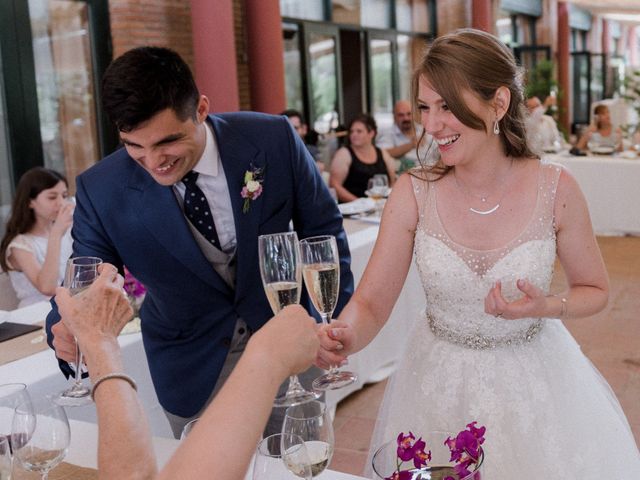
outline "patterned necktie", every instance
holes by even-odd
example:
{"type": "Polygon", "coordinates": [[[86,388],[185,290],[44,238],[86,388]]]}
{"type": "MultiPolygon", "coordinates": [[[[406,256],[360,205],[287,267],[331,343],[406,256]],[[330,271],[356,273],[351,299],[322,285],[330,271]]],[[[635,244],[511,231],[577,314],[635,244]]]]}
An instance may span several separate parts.
{"type": "Polygon", "coordinates": [[[220,242],[216,230],[212,214],[209,205],[203,192],[196,184],[199,172],[191,171],[181,179],[186,188],[184,198],[184,208],[185,214],[194,227],[216,248],[221,249],[220,242]]]}

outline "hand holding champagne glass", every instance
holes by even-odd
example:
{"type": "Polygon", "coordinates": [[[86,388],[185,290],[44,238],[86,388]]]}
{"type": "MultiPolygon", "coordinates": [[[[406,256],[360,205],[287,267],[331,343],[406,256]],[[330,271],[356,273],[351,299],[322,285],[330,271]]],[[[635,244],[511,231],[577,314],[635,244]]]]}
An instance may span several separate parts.
{"type": "MultiPolygon", "coordinates": [[[[327,235],[307,238],[300,242],[302,258],[304,279],[307,290],[314,306],[319,313],[324,324],[330,323],[331,316],[336,307],[339,291],[340,277],[339,256],[335,236],[327,235]]],[[[317,378],[313,383],[313,388],[321,391],[341,388],[354,382],[358,378],[354,373],[346,371],[338,371],[336,366],[332,366],[328,373],[317,378]]]]}
{"type": "MultiPolygon", "coordinates": [[[[259,264],[261,276],[266,295],[274,314],[280,312],[285,306],[299,303],[301,286],[300,256],[297,235],[294,231],[268,235],[261,235],[258,240],[259,254],[259,264]]],[[[319,397],[318,393],[306,391],[299,382],[297,375],[292,375],[289,380],[289,387],[284,395],[276,397],[274,405],[280,407],[290,406],[313,400],[319,397]]]]}
{"type": "MultiPolygon", "coordinates": [[[[75,295],[88,288],[98,278],[98,267],[102,264],[102,260],[96,257],[82,256],[80,257],[70,258],[67,263],[63,285],[69,290],[71,295],[75,295]]],[[[75,378],[72,387],[60,393],[56,400],[58,404],[66,406],[81,406],[91,403],[90,393],[90,389],[82,384],[82,367],[83,359],[82,354],[76,342],[75,378]]]]}

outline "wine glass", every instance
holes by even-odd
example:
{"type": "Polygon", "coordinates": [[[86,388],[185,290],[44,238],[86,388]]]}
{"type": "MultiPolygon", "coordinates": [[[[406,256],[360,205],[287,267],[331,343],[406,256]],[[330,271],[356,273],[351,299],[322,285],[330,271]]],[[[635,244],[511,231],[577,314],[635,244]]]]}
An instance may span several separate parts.
{"type": "MultiPolygon", "coordinates": [[[[258,237],[259,257],[259,264],[262,282],[270,305],[275,315],[285,306],[299,303],[301,287],[300,255],[297,234],[293,232],[284,232],[267,235],[262,235],[258,237]]],[[[284,395],[277,396],[273,406],[280,407],[285,407],[313,400],[319,397],[319,393],[306,391],[299,381],[296,374],[289,378],[288,388],[284,395]]]]}
{"type": "MultiPolygon", "coordinates": [[[[68,259],[63,285],[69,290],[71,295],[76,295],[89,287],[95,280],[98,276],[98,266],[103,263],[100,258],[88,256],[82,256],[68,259]]],[[[90,389],[83,384],[82,379],[82,370],[83,356],[77,344],[76,339],[76,357],[74,382],[72,386],[59,394],[55,400],[59,405],[68,406],[79,406],[86,405],[92,402],[90,395],[90,389]]]]}
{"type": "Polygon", "coordinates": [[[63,408],[52,401],[48,396],[34,401],[22,403],[15,410],[12,425],[12,440],[14,459],[26,470],[40,473],[42,480],[47,480],[49,471],[60,463],[65,456],[70,442],[70,429],[67,417],[63,408]]]}
{"type": "MultiPolygon", "coordinates": [[[[303,276],[307,290],[314,306],[319,313],[324,324],[329,324],[333,312],[336,306],[339,292],[340,272],[338,249],[335,237],[330,235],[305,238],[300,243],[303,267],[303,276]]],[[[340,371],[333,365],[329,372],[313,380],[313,388],[320,391],[338,389],[353,383],[358,378],[354,373],[346,371],[340,371]]]]}
{"type": "Polygon", "coordinates": [[[15,409],[18,405],[31,401],[26,385],[21,383],[12,383],[8,384],[0,385],[0,439],[6,437],[11,449],[11,439],[12,423],[15,409]]]}
{"type": "MultiPolygon", "coordinates": [[[[330,462],[334,451],[334,434],[331,416],[325,403],[316,400],[307,403],[289,407],[286,411],[283,426],[283,433],[296,435],[303,439],[309,456],[312,477],[316,477],[326,469],[330,462]]],[[[286,445],[286,439],[283,439],[286,445]]]]}
{"type": "Polygon", "coordinates": [[[0,436],[0,480],[11,480],[12,467],[11,454],[8,436],[0,436]]]}
{"type": "Polygon", "coordinates": [[[380,210],[381,202],[388,194],[388,189],[389,183],[388,176],[384,174],[376,174],[368,180],[368,185],[367,196],[371,198],[375,203],[375,207],[377,211],[380,210]]]}
{"type": "Polygon", "coordinates": [[[256,450],[253,468],[252,480],[282,480],[300,478],[311,480],[312,476],[309,458],[305,443],[301,437],[286,433],[281,433],[268,436],[260,442],[256,450]]]}

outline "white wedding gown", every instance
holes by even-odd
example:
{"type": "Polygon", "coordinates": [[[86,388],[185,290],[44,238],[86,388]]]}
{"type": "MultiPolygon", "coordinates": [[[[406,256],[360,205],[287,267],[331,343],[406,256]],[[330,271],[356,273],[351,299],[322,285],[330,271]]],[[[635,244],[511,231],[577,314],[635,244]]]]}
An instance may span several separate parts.
{"type": "Polygon", "coordinates": [[[415,241],[415,257],[426,297],[427,311],[407,333],[409,340],[403,358],[386,391],[371,445],[370,457],[378,446],[410,430],[417,436],[432,430],[458,432],[473,420],[487,427],[482,480],[543,480],[548,479],[603,480],[640,480],[640,455],[628,423],[612,390],[558,319],[539,319],[503,320],[484,313],[484,298],[497,280],[501,280],[506,299],[519,297],[515,285],[516,279],[525,277],[547,293],[550,285],[556,253],[553,207],[560,166],[543,163],[540,169],[538,198],[534,214],[525,230],[505,247],[488,251],[471,250],[453,242],[448,236],[438,216],[435,200],[437,182],[429,184],[414,178],[413,184],[420,215],[415,241]]]}

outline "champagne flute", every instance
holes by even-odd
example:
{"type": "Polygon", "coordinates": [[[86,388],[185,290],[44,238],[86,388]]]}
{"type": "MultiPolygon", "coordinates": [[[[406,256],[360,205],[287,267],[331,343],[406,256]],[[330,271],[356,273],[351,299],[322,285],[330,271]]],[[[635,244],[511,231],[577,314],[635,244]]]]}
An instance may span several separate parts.
{"type": "MultiPolygon", "coordinates": [[[[71,295],[75,295],[86,289],[95,281],[98,276],[98,266],[102,264],[102,260],[100,258],[88,256],[81,256],[68,259],[64,280],[64,286],[69,289],[71,295]]],[[[76,341],[76,357],[74,382],[72,386],[59,394],[55,401],[60,405],[67,406],[81,406],[86,405],[92,402],[90,395],[90,389],[83,384],[82,379],[82,370],[83,356],[76,341]]]]}
{"type": "MultiPolygon", "coordinates": [[[[301,279],[299,246],[296,232],[284,232],[268,235],[262,235],[258,237],[259,257],[259,264],[262,282],[270,305],[275,315],[285,306],[299,303],[302,279],[301,279]]],[[[284,395],[277,396],[273,406],[280,407],[286,407],[313,400],[319,397],[319,393],[306,391],[299,381],[296,374],[289,378],[288,388],[284,395]]]]}
{"type": "MultiPolygon", "coordinates": [[[[302,240],[300,244],[302,257],[304,281],[308,292],[314,306],[319,313],[324,324],[330,324],[331,316],[336,306],[339,292],[340,273],[338,249],[335,237],[330,235],[312,237],[302,240]]],[[[357,379],[357,375],[352,372],[340,371],[333,365],[327,373],[313,380],[313,389],[321,391],[339,389],[352,383],[357,379]]]]}
{"type": "MultiPolygon", "coordinates": [[[[309,457],[312,477],[320,475],[328,466],[333,454],[335,441],[332,420],[325,403],[318,401],[313,401],[307,403],[290,407],[286,411],[283,426],[283,433],[301,437],[306,447],[309,457]]],[[[288,449],[287,441],[289,437],[283,437],[283,451],[288,449]]]]}
{"type": "Polygon", "coordinates": [[[12,425],[12,443],[14,451],[14,459],[26,470],[40,473],[42,480],[47,480],[49,471],[60,463],[65,456],[70,442],[70,429],[66,413],[62,407],[52,402],[50,398],[46,397],[34,401],[22,403],[15,410],[12,425]]]}
{"type": "Polygon", "coordinates": [[[312,478],[309,456],[303,439],[296,435],[281,433],[264,438],[258,445],[254,459],[252,480],[282,480],[300,478],[311,480],[312,478]]]}

